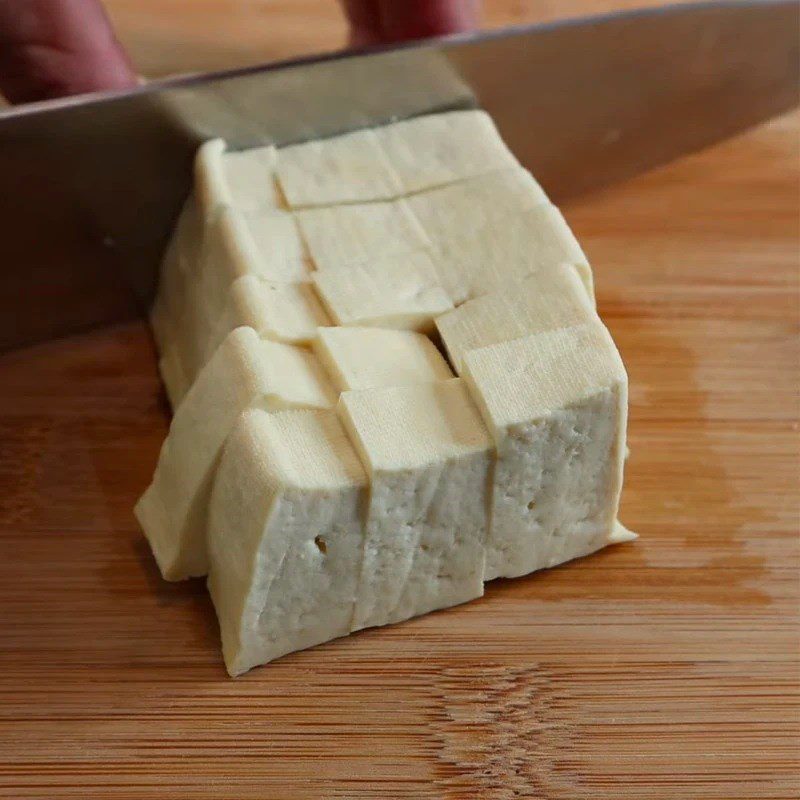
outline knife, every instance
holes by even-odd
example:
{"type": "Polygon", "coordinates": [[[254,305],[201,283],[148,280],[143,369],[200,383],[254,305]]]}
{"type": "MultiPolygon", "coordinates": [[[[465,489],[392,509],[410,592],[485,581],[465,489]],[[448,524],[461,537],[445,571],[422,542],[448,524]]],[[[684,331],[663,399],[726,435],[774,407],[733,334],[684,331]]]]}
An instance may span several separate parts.
{"type": "Polygon", "coordinates": [[[786,0],[762,0],[758,2],[716,2],[634,11],[294,60],[243,69],[155,82],[131,91],[76,97],[0,111],[0,236],[4,254],[0,277],[0,351],[141,315],[153,294],[161,252],[192,179],[192,156],[199,142],[220,135],[238,149],[268,143],[283,145],[427,113],[479,105],[488,110],[515,155],[558,201],[633,175],[724,138],[798,104],[800,3],[786,0]]]}

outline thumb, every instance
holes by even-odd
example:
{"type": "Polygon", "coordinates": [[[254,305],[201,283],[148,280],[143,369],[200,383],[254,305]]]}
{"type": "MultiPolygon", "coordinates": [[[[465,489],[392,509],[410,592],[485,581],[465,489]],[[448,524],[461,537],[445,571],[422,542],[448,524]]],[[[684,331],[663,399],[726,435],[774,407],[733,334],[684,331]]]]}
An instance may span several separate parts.
{"type": "Polygon", "coordinates": [[[95,91],[127,88],[136,85],[137,79],[122,48],[116,39],[99,0],[0,0],[0,92],[12,103],[27,102],[95,91]]]}

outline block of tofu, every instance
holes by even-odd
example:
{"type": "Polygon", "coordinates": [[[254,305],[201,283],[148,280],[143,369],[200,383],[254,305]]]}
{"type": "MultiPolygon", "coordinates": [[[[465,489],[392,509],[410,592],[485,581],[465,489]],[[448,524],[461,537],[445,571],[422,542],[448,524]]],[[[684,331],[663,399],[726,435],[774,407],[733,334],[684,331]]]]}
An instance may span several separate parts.
{"type": "Polygon", "coordinates": [[[373,130],[361,130],[330,138],[285,147],[278,150],[277,173],[281,188],[290,206],[294,208],[393,199],[402,194],[400,182],[385,155],[373,130]]]}
{"type": "Polygon", "coordinates": [[[263,338],[285,343],[302,345],[309,344],[316,336],[318,327],[330,325],[331,321],[310,283],[283,283],[272,281],[253,275],[247,275],[238,279],[231,285],[225,305],[207,347],[208,356],[231,330],[241,326],[253,327],[263,338]]]}
{"type": "Polygon", "coordinates": [[[466,352],[462,375],[492,434],[497,448],[497,462],[494,470],[490,533],[487,541],[485,579],[519,576],[590,553],[614,541],[625,451],[627,407],[627,377],[620,357],[608,331],[599,321],[585,325],[545,332],[466,352]]]}
{"type": "Polygon", "coordinates": [[[455,369],[460,372],[465,353],[478,348],[549,330],[579,325],[596,320],[597,316],[576,270],[569,263],[552,269],[544,269],[517,282],[509,282],[503,290],[475,298],[436,318],[436,325],[455,369]]]}
{"type": "Polygon", "coordinates": [[[433,259],[439,281],[457,304],[474,297],[503,289],[509,282],[521,280],[531,273],[569,263],[578,271],[588,296],[594,301],[592,272],[587,259],[576,239],[560,212],[554,205],[546,204],[500,217],[481,227],[460,230],[456,227],[449,233],[439,235],[433,259]]]}
{"type": "Polygon", "coordinates": [[[296,214],[298,224],[316,268],[322,270],[358,264],[381,258],[413,252],[427,247],[430,243],[419,223],[409,209],[406,200],[366,203],[300,210],[296,214]]]}
{"type": "Polygon", "coordinates": [[[398,256],[376,259],[372,261],[313,273],[312,278],[318,293],[332,320],[342,326],[382,327],[423,331],[432,331],[434,318],[452,308],[453,304],[445,291],[438,283],[428,254],[424,250],[398,256]]]}
{"type": "Polygon", "coordinates": [[[446,361],[430,340],[424,335],[411,331],[361,327],[325,327],[318,330],[318,335],[313,344],[315,353],[336,387],[340,392],[406,385],[429,381],[450,380],[453,375],[446,361]]]}
{"type": "Polygon", "coordinates": [[[203,216],[207,219],[219,206],[227,206],[242,212],[248,213],[285,207],[285,203],[279,192],[275,177],[276,149],[272,146],[259,147],[240,152],[228,152],[223,139],[214,139],[206,142],[199,148],[195,160],[195,186],[203,216]]]}
{"type": "Polygon", "coordinates": [[[480,109],[425,115],[375,129],[376,138],[388,161],[399,179],[404,194],[421,191],[451,183],[495,170],[519,166],[516,159],[504,143],[489,115],[480,109]]]}
{"type": "Polygon", "coordinates": [[[368,473],[371,484],[364,552],[353,622],[353,630],[395,622],[437,609],[461,603],[482,595],[488,497],[493,450],[492,441],[460,378],[447,381],[429,382],[409,386],[345,392],[340,396],[338,411],[368,473]]]}
{"type": "Polygon", "coordinates": [[[336,396],[323,371],[311,353],[293,346],[262,340],[253,329],[239,327],[224,340],[175,411],[168,436],[162,448],[152,482],[136,506],[136,515],[150,543],[162,574],[168,581],[206,574],[207,567],[206,542],[207,505],[219,454],[226,438],[242,411],[254,407],[275,410],[291,408],[330,408],[335,402],[336,396]]]}
{"type": "Polygon", "coordinates": [[[255,409],[242,415],[226,445],[210,504],[208,540],[211,564],[208,585],[219,619],[225,663],[232,676],[275,658],[350,633],[363,547],[363,523],[368,478],[333,411],[287,411],[271,414],[255,409]]]}
{"type": "Polygon", "coordinates": [[[448,241],[462,237],[472,231],[483,228],[496,220],[549,202],[545,193],[529,172],[520,167],[499,170],[410,196],[404,201],[434,246],[444,239],[448,241]]]}

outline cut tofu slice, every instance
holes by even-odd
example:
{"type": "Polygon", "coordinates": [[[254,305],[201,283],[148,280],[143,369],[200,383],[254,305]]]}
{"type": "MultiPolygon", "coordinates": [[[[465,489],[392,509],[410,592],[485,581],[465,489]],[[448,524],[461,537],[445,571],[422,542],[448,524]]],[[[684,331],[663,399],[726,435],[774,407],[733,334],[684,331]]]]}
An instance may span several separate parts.
{"type": "Polygon", "coordinates": [[[464,358],[463,376],[495,440],[497,452],[492,499],[491,528],[487,543],[485,579],[519,576],[587,554],[615,541],[616,517],[622,483],[627,417],[627,377],[620,357],[608,331],[599,322],[537,334],[468,352],[464,358]]]}
{"type": "Polygon", "coordinates": [[[278,152],[277,173],[281,187],[290,207],[322,206],[346,203],[393,199],[402,194],[402,185],[384,154],[374,130],[360,130],[335,137],[281,148],[278,152]]]}
{"type": "Polygon", "coordinates": [[[469,301],[437,318],[436,325],[455,369],[460,372],[465,353],[481,347],[523,337],[527,335],[560,328],[571,327],[597,320],[597,315],[587,296],[577,271],[569,264],[553,269],[545,269],[518,282],[509,283],[502,291],[484,295],[469,301]]]}
{"type": "Polygon", "coordinates": [[[465,110],[421,116],[375,129],[377,141],[399,179],[403,192],[407,194],[440,186],[495,170],[516,167],[518,163],[503,141],[490,117],[483,110],[465,110]]]}
{"type": "Polygon", "coordinates": [[[331,321],[311,285],[307,283],[283,283],[272,281],[253,275],[247,275],[238,279],[231,285],[227,300],[208,345],[209,355],[229,332],[237,327],[244,326],[252,327],[264,338],[284,343],[306,345],[314,339],[320,326],[330,325],[331,321]]]}
{"type": "Polygon", "coordinates": [[[205,142],[198,150],[195,161],[195,185],[203,215],[207,219],[221,206],[227,206],[246,213],[283,208],[285,204],[279,192],[275,177],[276,149],[272,146],[259,147],[240,152],[227,152],[225,143],[221,138],[205,142]]]}
{"type": "Polygon", "coordinates": [[[481,175],[408,197],[405,201],[427,236],[436,246],[443,240],[449,241],[460,238],[497,220],[549,202],[543,190],[531,175],[521,167],[501,170],[481,175]]]}
{"type": "Polygon", "coordinates": [[[360,326],[429,331],[433,330],[435,317],[452,308],[453,304],[444,289],[438,284],[430,257],[424,250],[413,253],[378,259],[363,264],[314,272],[312,278],[318,293],[334,322],[343,326],[360,326]]]}
{"type": "Polygon", "coordinates": [[[493,443],[460,378],[401,387],[342,393],[337,409],[370,477],[370,495],[364,554],[353,621],[353,630],[395,622],[481,596],[493,443]]]}
{"type": "Polygon", "coordinates": [[[216,480],[209,515],[210,591],[220,623],[224,658],[229,674],[236,675],[290,652],[349,634],[363,549],[363,525],[367,477],[334,412],[325,411],[288,411],[271,414],[255,410],[243,414],[227,443],[216,480]]]}
{"type": "Polygon", "coordinates": [[[504,289],[509,282],[518,281],[535,272],[569,263],[578,271],[588,296],[594,301],[592,273],[587,258],[560,212],[555,206],[548,203],[536,207],[500,217],[481,227],[443,234],[436,240],[437,254],[434,260],[439,281],[457,304],[474,297],[504,289]]]}
{"type": "Polygon", "coordinates": [[[136,514],[150,543],[162,574],[168,581],[206,574],[207,566],[205,537],[208,499],[220,451],[238,416],[247,408],[258,407],[273,410],[292,408],[330,408],[337,398],[323,371],[311,353],[296,347],[262,340],[254,330],[240,327],[225,339],[176,410],[151,484],[137,504],[136,514]]]}
{"type": "Polygon", "coordinates": [[[319,329],[314,345],[314,352],[340,392],[406,385],[429,381],[450,380],[453,376],[448,364],[427,336],[412,331],[359,327],[327,327],[319,329]]]}
{"type": "Polygon", "coordinates": [[[368,203],[309,209],[296,212],[296,218],[317,270],[347,267],[381,258],[413,252],[427,247],[430,243],[419,223],[411,212],[405,200],[368,203]]]}

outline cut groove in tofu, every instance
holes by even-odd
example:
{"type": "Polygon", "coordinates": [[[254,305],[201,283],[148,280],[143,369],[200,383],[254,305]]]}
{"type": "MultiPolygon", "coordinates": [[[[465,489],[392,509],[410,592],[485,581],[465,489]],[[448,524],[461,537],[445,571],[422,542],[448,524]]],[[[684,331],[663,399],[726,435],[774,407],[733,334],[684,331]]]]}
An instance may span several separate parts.
{"type": "Polygon", "coordinates": [[[560,328],[571,327],[597,320],[597,315],[587,296],[577,271],[568,263],[555,268],[544,269],[518,282],[511,282],[501,291],[475,298],[436,318],[436,326],[446,347],[451,362],[460,373],[465,353],[478,348],[523,337],[527,335],[560,328]]]}
{"type": "Polygon", "coordinates": [[[221,206],[228,206],[242,212],[254,212],[278,209],[285,206],[275,179],[276,149],[272,146],[259,147],[241,152],[227,152],[225,143],[221,138],[205,142],[199,149],[194,164],[196,190],[203,217],[207,219],[221,206]]]}
{"type": "Polygon", "coordinates": [[[450,380],[453,375],[445,360],[427,336],[411,331],[360,327],[325,327],[319,329],[313,345],[315,353],[339,392],[397,386],[430,381],[450,380]]]}
{"type": "Polygon", "coordinates": [[[316,337],[317,327],[330,325],[330,320],[312,286],[307,283],[283,283],[272,281],[253,275],[247,275],[238,279],[231,285],[226,303],[210,340],[208,349],[212,352],[229,332],[237,327],[246,326],[254,328],[262,338],[285,343],[307,345],[316,337]]]}
{"type": "Polygon", "coordinates": [[[465,355],[462,375],[494,438],[497,450],[492,497],[491,528],[487,542],[485,579],[519,576],[582,556],[615,541],[616,518],[622,482],[627,411],[627,378],[624,367],[608,331],[599,322],[541,333],[471,351],[465,355]]]}
{"type": "Polygon", "coordinates": [[[481,110],[474,109],[421,116],[375,129],[377,142],[398,178],[403,194],[409,194],[456,182],[495,170],[516,167],[518,163],[503,141],[489,115],[481,110]]]}
{"type": "Polygon", "coordinates": [[[331,408],[337,397],[313,354],[296,347],[262,340],[251,328],[238,328],[224,340],[175,411],[168,436],[163,446],[152,482],[136,506],[136,515],[150,543],[163,576],[170,581],[206,574],[207,564],[205,541],[207,506],[219,454],[227,436],[241,412],[252,407],[276,410],[291,408],[331,408]]]}
{"type": "Polygon", "coordinates": [[[402,185],[384,154],[374,130],[366,129],[327,139],[318,140],[282,148],[278,151],[277,173],[281,188],[290,206],[296,208],[391,199],[402,195],[402,185]]]}
{"type": "Polygon", "coordinates": [[[491,466],[493,455],[492,441],[460,378],[447,381],[342,393],[337,409],[370,477],[370,495],[363,560],[352,630],[395,622],[481,596],[491,466]]]}
{"type": "Polygon", "coordinates": [[[545,193],[529,172],[519,167],[484,174],[442,187],[410,196],[404,201],[433,245],[438,246],[440,242],[458,239],[497,220],[549,202],[545,193]]]}
{"type": "Polygon", "coordinates": [[[313,273],[312,280],[321,299],[334,322],[343,326],[360,326],[415,330],[425,332],[433,330],[435,317],[452,308],[453,304],[444,289],[437,282],[430,257],[424,250],[392,257],[378,258],[372,261],[313,273]]]}
{"type": "Polygon", "coordinates": [[[427,247],[430,243],[419,223],[409,209],[405,199],[396,201],[367,203],[301,210],[295,214],[301,232],[316,268],[320,270],[348,267],[381,258],[413,252],[427,247]]]}
{"type": "Polygon", "coordinates": [[[229,674],[236,675],[290,652],[306,648],[349,633],[363,548],[363,523],[367,477],[334,412],[326,411],[288,411],[270,414],[255,409],[242,414],[226,445],[210,504],[208,537],[211,566],[208,585],[220,623],[224,658],[229,674]]]}
{"type": "Polygon", "coordinates": [[[437,238],[433,258],[439,281],[457,305],[469,299],[493,292],[504,290],[509,283],[521,280],[528,276],[569,263],[578,271],[588,296],[594,305],[592,272],[587,259],[559,210],[553,205],[547,203],[535,207],[496,218],[482,227],[453,232],[437,238]]]}

